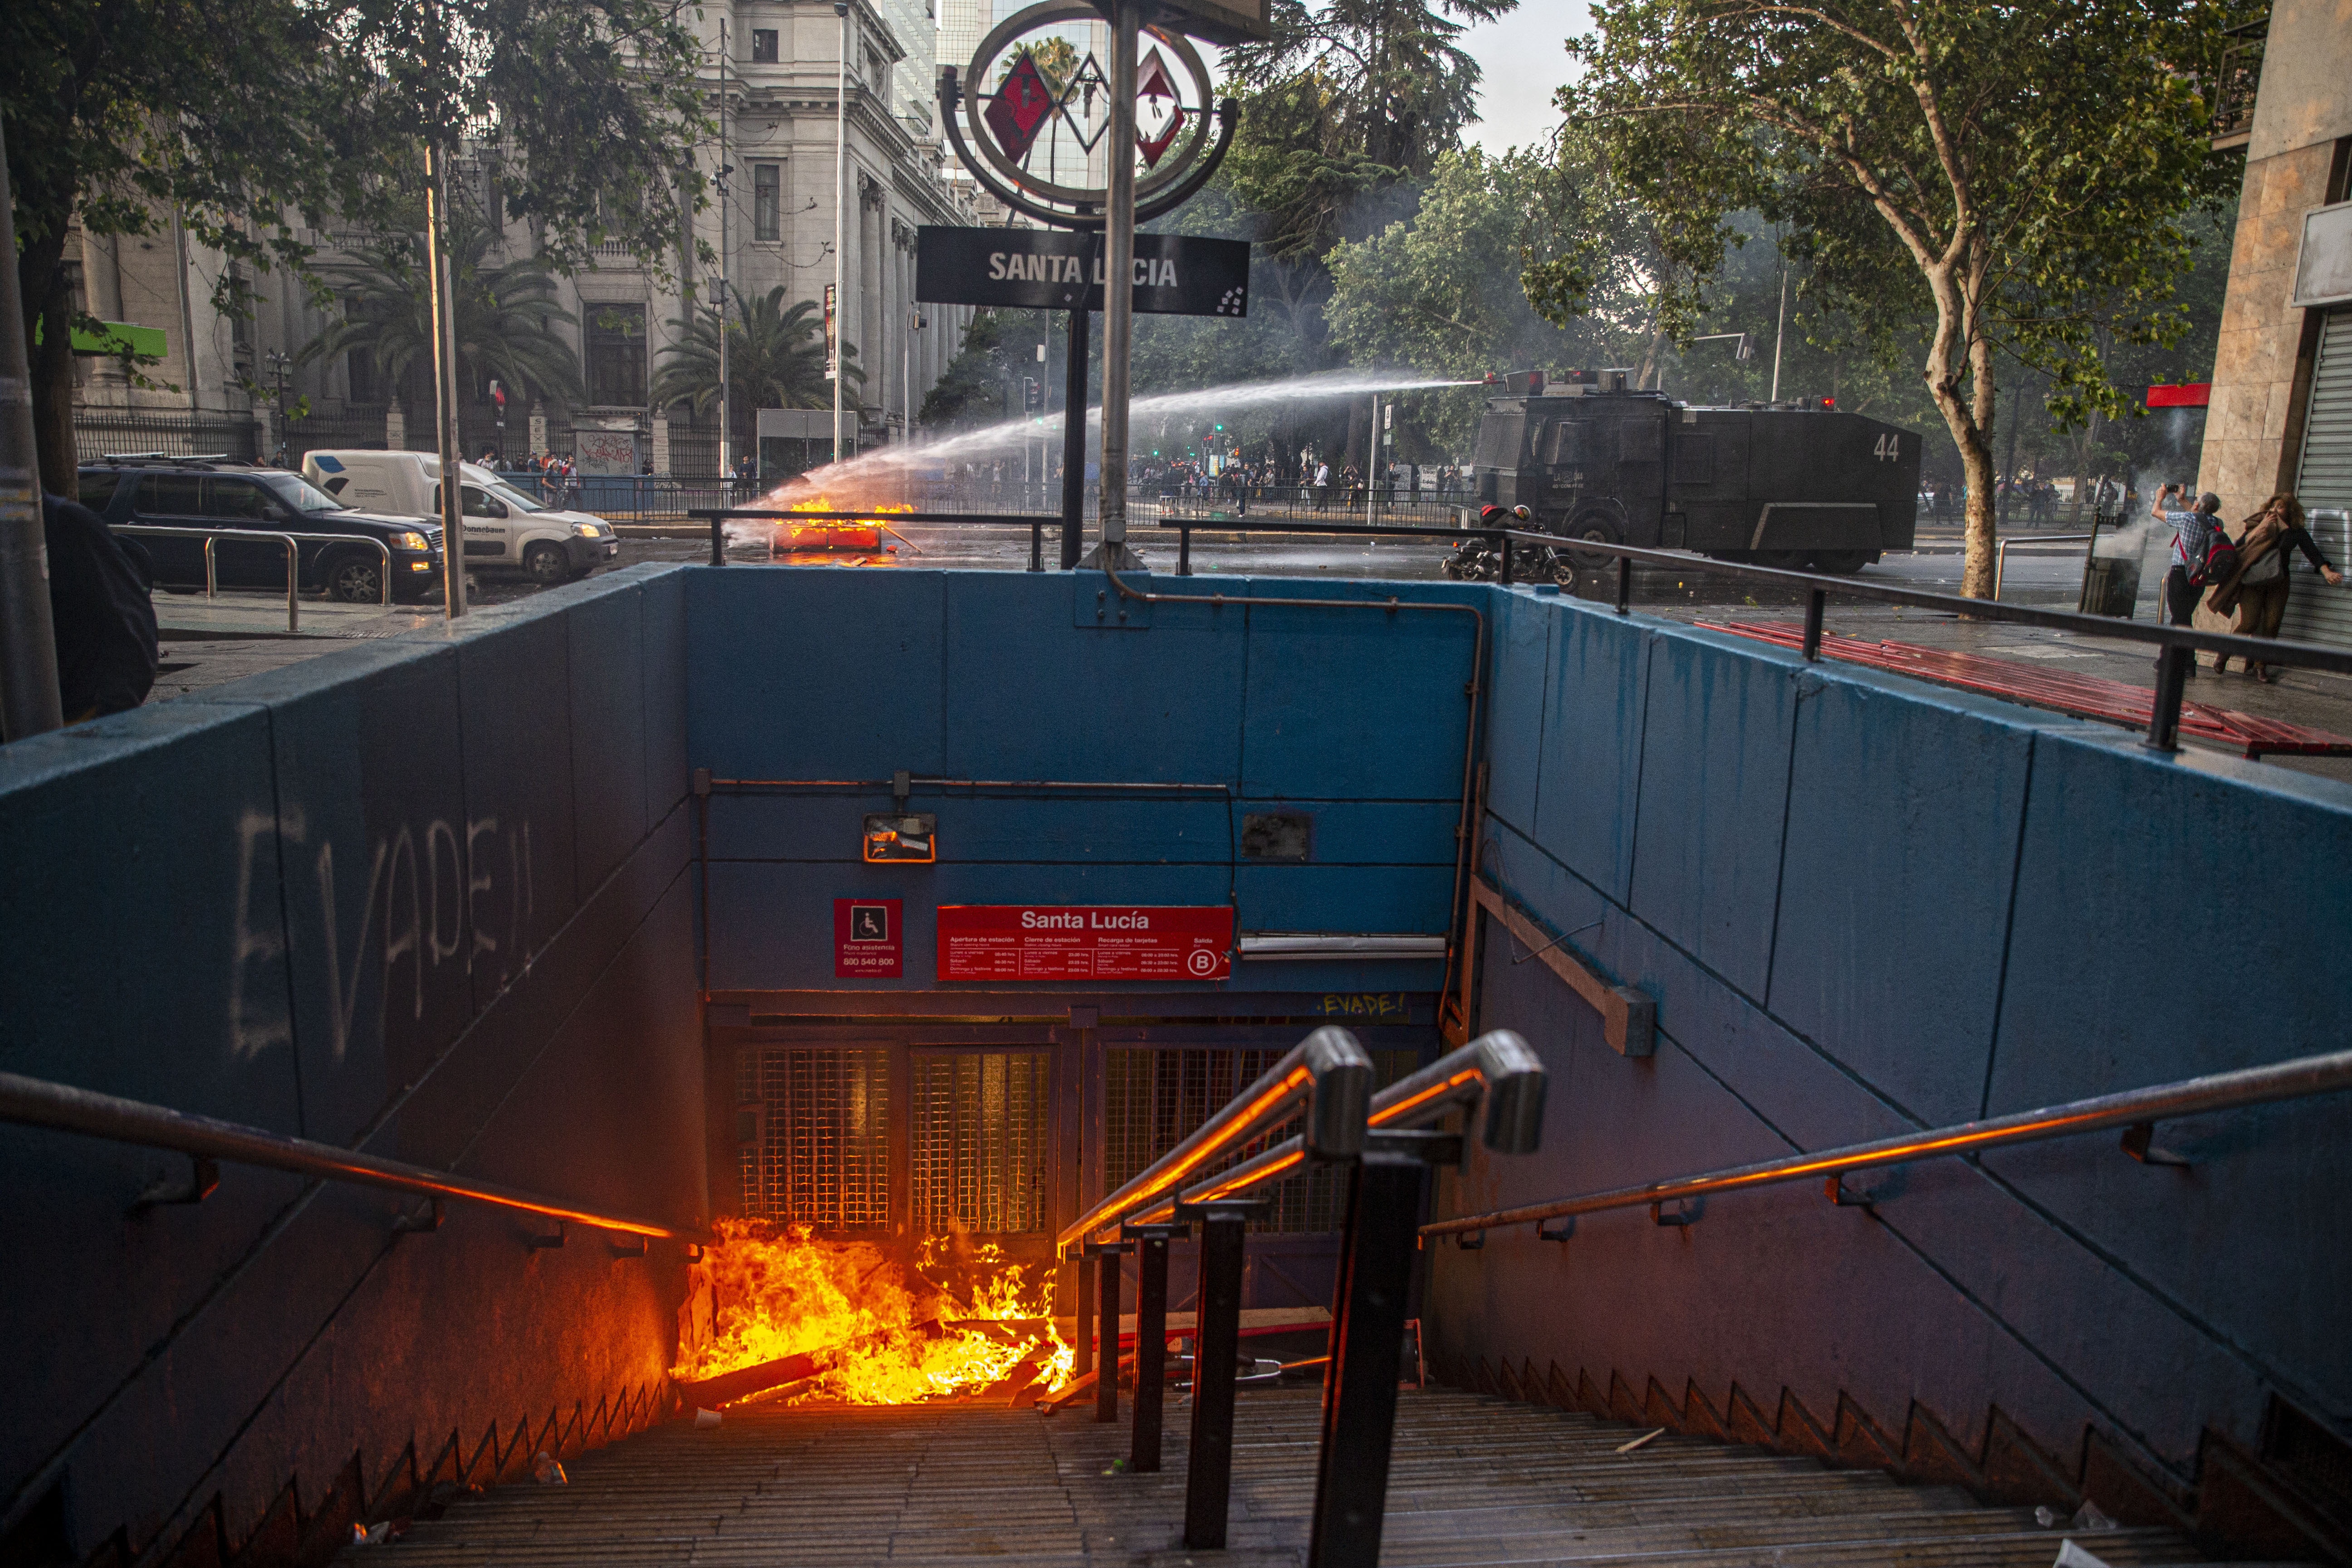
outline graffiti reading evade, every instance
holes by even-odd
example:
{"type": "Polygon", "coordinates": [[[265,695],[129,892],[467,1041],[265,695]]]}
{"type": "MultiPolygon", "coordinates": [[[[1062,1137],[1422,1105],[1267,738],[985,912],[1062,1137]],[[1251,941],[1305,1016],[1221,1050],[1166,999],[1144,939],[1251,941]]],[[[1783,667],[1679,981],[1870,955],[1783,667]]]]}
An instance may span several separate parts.
{"type": "Polygon", "coordinates": [[[455,964],[465,976],[494,971],[503,984],[526,952],[534,898],[530,823],[503,831],[496,816],[467,819],[461,828],[440,817],[383,835],[374,844],[356,929],[347,931],[342,904],[355,872],[338,866],[334,842],[321,843],[308,856],[307,824],[299,807],[279,816],[250,808],[240,817],[236,917],[228,1005],[233,1049],[245,1058],[293,1041],[292,1022],[282,1001],[273,1005],[248,988],[252,967],[287,960],[286,925],[302,906],[293,884],[299,876],[313,879],[333,1057],[341,1062],[349,1050],[369,967],[381,966],[375,1020],[380,1032],[404,991],[415,1020],[425,1017],[427,974],[455,964]],[[274,836],[282,888],[257,884],[257,849],[274,836]],[[404,964],[410,973],[405,985],[397,973],[404,964]]]}

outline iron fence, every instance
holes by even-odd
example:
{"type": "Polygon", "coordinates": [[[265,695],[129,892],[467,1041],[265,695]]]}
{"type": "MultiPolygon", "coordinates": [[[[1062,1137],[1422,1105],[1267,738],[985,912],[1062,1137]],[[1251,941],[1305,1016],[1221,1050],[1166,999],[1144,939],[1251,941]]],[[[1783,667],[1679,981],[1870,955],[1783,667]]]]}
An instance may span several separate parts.
{"type": "Polygon", "coordinates": [[[75,411],[75,430],[79,461],[93,462],[110,453],[161,453],[176,457],[220,455],[248,462],[257,457],[257,423],[251,415],[86,407],[75,411]]]}

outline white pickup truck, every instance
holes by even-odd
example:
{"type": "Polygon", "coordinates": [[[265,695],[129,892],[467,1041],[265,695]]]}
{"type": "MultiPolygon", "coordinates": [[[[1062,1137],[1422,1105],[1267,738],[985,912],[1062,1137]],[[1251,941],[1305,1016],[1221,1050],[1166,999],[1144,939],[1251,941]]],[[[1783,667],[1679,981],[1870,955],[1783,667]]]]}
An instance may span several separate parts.
{"type": "MultiPolygon", "coordinates": [[[[615,559],[619,543],[613,525],[592,514],[550,509],[476,464],[461,464],[465,565],[474,573],[517,572],[546,585],[568,582],[615,559]]],[[[303,477],[345,503],[376,513],[440,521],[439,459],[436,454],[383,450],[313,450],[304,458],[303,477]]]]}

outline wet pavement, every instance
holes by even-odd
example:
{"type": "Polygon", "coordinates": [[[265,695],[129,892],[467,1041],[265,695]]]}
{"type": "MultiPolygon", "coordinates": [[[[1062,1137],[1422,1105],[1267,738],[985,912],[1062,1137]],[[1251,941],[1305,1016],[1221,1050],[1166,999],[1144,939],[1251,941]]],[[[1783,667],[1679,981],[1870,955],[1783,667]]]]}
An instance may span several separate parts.
{"type": "MultiPolygon", "coordinates": [[[[1958,618],[1947,614],[1832,595],[1824,625],[1837,635],[1980,653],[2145,687],[2153,686],[2152,658],[2143,647],[2115,639],[1958,618]]],[[[1324,536],[1247,539],[1203,532],[1192,541],[1192,563],[1196,574],[1442,580],[1442,543],[1324,536]]],[[[1026,569],[1032,542],[1024,527],[908,524],[886,553],[794,556],[792,563],[870,570],[898,566],[1015,571],[1026,569]]],[[[2190,683],[2191,700],[2352,736],[2352,678],[2292,669],[2270,686],[2235,671],[2216,677],[2209,668],[2190,683]]],[[[1634,607],[1680,621],[1801,620],[1803,598],[1695,571],[1636,573],[1634,607]]],[[[198,640],[166,635],[157,700],[295,661],[338,645],[330,638],[198,640]]],[[[2003,601],[2073,610],[2084,566],[2081,544],[2040,542],[2021,533],[2008,553],[2003,601]]],[[[1916,549],[1865,568],[1859,580],[1958,594],[1963,560],[1956,530],[1924,530],[1916,549]]],[[[681,527],[662,531],[625,530],[616,568],[650,561],[708,561],[709,534],[681,527]]],[[[1176,531],[1146,524],[1132,528],[1130,540],[1155,573],[1173,574],[1178,555],[1176,531]]],[[[541,590],[523,579],[480,580],[471,596],[476,605],[509,603],[541,590]]],[[[2272,764],[2352,781],[2352,759],[2276,757],[2272,764]]],[[[2161,546],[2151,545],[2137,620],[2153,620],[2161,546]]],[[[1569,591],[1596,600],[1613,597],[1613,573],[1581,574],[1569,591]]],[[[765,543],[744,539],[727,551],[730,564],[761,564],[770,560],[765,543]]],[[[1047,529],[1043,547],[1048,568],[1058,562],[1058,528],[1047,529]]]]}

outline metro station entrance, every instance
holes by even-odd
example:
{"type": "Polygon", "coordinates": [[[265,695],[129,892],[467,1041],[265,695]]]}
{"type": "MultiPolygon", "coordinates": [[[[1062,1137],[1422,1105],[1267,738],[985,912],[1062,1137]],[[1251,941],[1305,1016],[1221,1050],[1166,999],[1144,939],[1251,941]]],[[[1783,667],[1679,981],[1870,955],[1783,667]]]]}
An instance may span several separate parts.
{"type": "MultiPolygon", "coordinates": [[[[1182,1142],[1315,1026],[1344,1018],[1373,1057],[1384,1087],[1438,1054],[1433,995],[1099,995],[1080,1003],[1033,994],[789,994],[712,999],[707,1026],[714,1106],[710,1165],[713,1212],[809,1226],[814,1235],[911,1250],[943,1238],[957,1248],[992,1246],[1035,1280],[1055,1269],[1054,1232],[1182,1142]],[[851,1014],[848,1006],[923,1008],[923,1012],[851,1014]]],[[[1254,1225],[1244,1300],[1252,1308],[1328,1305],[1346,1193],[1338,1172],[1322,1165],[1263,1190],[1271,1212],[1254,1225]]],[[[1192,1259],[1181,1247],[1171,1261],[1171,1306],[1190,1301],[1192,1259]]],[[[1055,1274],[1055,1310],[1073,1310],[1075,1266],[1055,1274]]]]}

